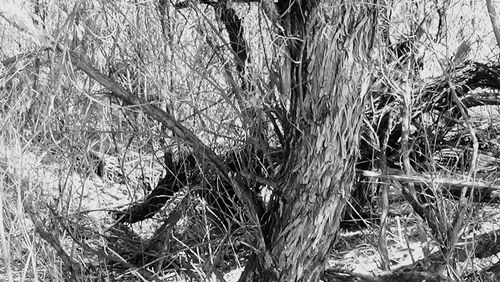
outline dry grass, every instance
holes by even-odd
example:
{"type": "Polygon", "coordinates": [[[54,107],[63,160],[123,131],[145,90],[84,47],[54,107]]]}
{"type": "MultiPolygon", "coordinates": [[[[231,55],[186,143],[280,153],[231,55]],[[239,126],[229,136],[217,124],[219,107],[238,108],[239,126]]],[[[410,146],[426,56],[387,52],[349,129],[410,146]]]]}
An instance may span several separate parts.
{"type": "Polygon", "coordinates": [[[235,237],[216,230],[208,207],[200,199],[186,197],[185,192],[180,193],[157,217],[129,227],[115,225],[111,218],[109,211],[122,208],[132,200],[143,196],[130,193],[130,184],[118,184],[102,179],[91,173],[85,177],[75,170],[66,168],[52,160],[46,155],[42,157],[22,150],[19,141],[13,143],[2,142],[0,159],[1,187],[0,239],[2,244],[2,263],[3,267],[0,271],[1,281],[13,281],[25,280],[34,281],[61,281],[68,278],[64,259],[58,251],[58,247],[82,269],[86,271],[85,276],[76,276],[83,281],[89,281],[97,277],[105,277],[135,281],[139,277],[148,278],[139,272],[130,272],[125,270],[131,266],[125,261],[140,253],[145,246],[150,246],[153,238],[163,244],[154,249],[162,250],[163,261],[153,261],[145,266],[149,275],[156,273],[166,281],[176,281],[194,278],[205,280],[215,275],[220,277],[224,275],[220,270],[231,272],[227,275],[235,277],[234,268],[241,267],[241,254],[235,253],[233,259],[221,259],[224,254],[229,253],[235,237]],[[182,211],[182,218],[173,229],[157,233],[161,224],[161,218],[166,217],[175,210],[182,211]],[[176,260],[169,266],[169,259],[176,260]],[[190,269],[186,276],[186,266],[190,269]]]}
{"type": "MultiPolygon", "coordinates": [[[[249,243],[246,225],[233,232],[220,227],[210,207],[198,195],[186,193],[200,187],[188,187],[176,194],[155,218],[129,226],[117,225],[109,213],[145,197],[144,181],[153,187],[161,177],[164,169],[161,150],[167,148],[179,156],[189,150],[141,111],[110,98],[106,89],[78,71],[60,54],[40,52],[13,65],[0,65],[0,281],[127,280],[133,281],[160,278],[165,281],[194,280],[236,280],[245,261],[249,243]],[[100,159],[105,160],[104,178],[97,177],[94,170],[100,159]],[[137,264],[137,258],[149,260],[137,264]]],[[[161,34],[155,5],[105,2],[97,8],[92,1],[73,6],[74,13],[49,1],[47,9],[51,16],[46,19],[47,30],[59,34],[62,46],[86,51],[94,66],[149,102],[170,111],[205,143],[219,152],[244,145],[247,139],[243,114],[249,106],[262,115],[263,109],[275,103],[290,104],[288,94],[280,96],[269,78],[280,58],[274,58],[273,32],[268,29],[256,6],[248,5],[237,11],[243,15],[252,58],[247,70],[252,83],[262,88],[241,101],[231,101],[230,81],[238,77],[226,69],[231,53],[223,47],[226,34],[214,29],[214,12],[208,7],[171,12],[170,39],[161,34]],[[114,40],[106,40],[111,33],[114,40]]],[[[445,227],[440,234],[431,234],[427,225],[404,203],[391,203],[387,235],[388,251],[392,269],[415,262],[437,249],[438,236],[446,236],[445,227]]],[[[491,45],[479,38],[486,38],[488,20],[477,4],[450,9],[450,24],[462,27],[461,31],[450,30],[448,37],[458,39],[446,44],[431,44],[425,55],[426,64],[421,77],[430,77],[442,72],[443,64],[461,43],[471,39],[476,59],[487,59],[493,53],[491,45]]],[[[331,263],[333,267],[365,274],[381,273],[377,225],[370,228],[355,232],[342,232],[331,263]]],[[[493,205],[467,203],[464,207],[471,209],[457,234],[471,236],[497,229],[498,213],[493,205]]],[[[484,140],[497,142],[498,107],[471,109],[470,122],[484,140]]],[[[3,57],[32,51],[33,43],[0,17],[3,57]]],[[[408,26],[421,22],[424,11],[414,11],[409,3],[396,3],[392,29],[398,38],[408,26]]],[[[463,168],[451,162],[463,149],[447,148],[437,152],[425,152],[433,170],[445,170],[450,173],[463,173],[463,168]],[[453,156],[447,164],[438,164],[446,153],[453,156]]],[[[397,100],[412,92],[401,86],[401,73],[392,65],[383,65],[387,82],[397,100]]],[[[471,256],[455,266],[447,265],[457,275],[475,271],[496,262],[496,257],[478,261],[471,256]]],[[[458,209],[456,203],[440,197],[437,218],[448,225],[458,209]]],[[[495,155],[480,154],[477,162],[491,171],[484,179],[496,182],[498,161],[495,155]]],[[[469,130],[460,125],[451,133],[466,136],[469,130]]],[[[402,103],[398,102],[383,107],[397,112],[402,103]]],[[[265,131],[264,126],[258,125],[256,131],[265,131]]],[[[374,117],[371,124],[380,124],[374,117]]],[[[422,109],[415,106],[413,114],[422,109]]]]}

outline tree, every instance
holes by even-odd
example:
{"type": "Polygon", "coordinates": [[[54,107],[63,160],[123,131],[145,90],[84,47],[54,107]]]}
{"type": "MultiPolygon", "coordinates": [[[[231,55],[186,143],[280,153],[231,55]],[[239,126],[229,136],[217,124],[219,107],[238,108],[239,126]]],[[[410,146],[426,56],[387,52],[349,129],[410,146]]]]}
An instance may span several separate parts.
{"type": "Polygon", "coordinates": [[[249,264],[246,270],[264,268],[258,271],[262,276],[248,276],[248,280],[263,281],[317,281],[324,269],[326,258],[334,243],[345,203],[349,197],[354,179],[354,168],[358,147],[359,130],[363,108],[363,96],[367,93],[370,82],[370,64],[369,54],[373,43],[376,18],[376,7],[370,3],[319,1],[295,1],[277,11],[269,10],[268,14],[282,15],[281,25],[285,27],[286,33],[296,38],[290,46],[291,68],[292,109],[292,122],[295,127],[284,163],[286,168],[282,179],[274,193],[270,218],[264,228],[267,256],[256,265],[249,264]]]}
{"type": "MultiPolygon", "coordinates": [[[[89,152],[78,156],[91,159],[98,164],[97,173],[102,177],[106,160],[123,153],[123,160],[130,148],[151,155],[161,149],[165,173],[143,200],[114,213],[116,224],[139,222],[156,215],[176,192],[191,186],[202,187],[196,192],[188,192],[205,199],[227,234],[242,229],[251,235],[246,238],[253,250],[240,281],[317,281],[324,272],[327,258],[336,240],[344,208],[355,185],[366,188],[355,182],[355,165],[367,177],[391,180],[401,189],[417,214],[425,220],[442,249],[446,264],[452,258],[465,213],[465,196],[469,194],[480,200],[493,200],[496,187],[483,182],[430,179],[421,175],[448,143],[464,143],[463,162],[471,150],[470,175],[477,169],[478,141],[466,114],[467,109],[482,104],[497,104],[497,99],[471,92],[480,88],[498,89],[495,76],[499,67],[470,63],[460,66],[470,49],[470,43],[463,43],[442,77],[420,84],[418,72],[422,65],[416,45],[426,35],[427,13],[422,20],[416,14],[409,37],[393,44],[394,36],[389,31],[391,19],[379,18],[387,13],[385,5],[374,1],[365,2],[316,0],[276,1],[202,1],[198,3],[159,1],[152,5],[106,2],[97,14],[92,3],[83,2],[64,12],[73,25],[64,40],[56,39],[40,25],[38,16],[3,10],[2,16],[21,29],[30,32],[52,59],[36,63],[39,73],[34,88],[44,81],[42,65],[61,60],[62,69],[77,69],[51,97],[50,106],[57,103],[66,117],[53,123],[61,137],[49,135],[63,149],[89,152]],[[446,207],[423,205],[421,198],[431,198],[442,192],[433,189],[433,196],[416,196],[428,185],[438,183],[451,186],[450,197],[459,197],[462,205],[453,222],[442,226],[438,215],[446,213],[446,207]],[[73,130],[82,126],[102,126],[97,134],[63,135],[73,130]],[[469,142],[450,133],[458,123],[470,125],[462,134],[470,136],[469,142]],[[265,14],[257,28],[249,28],[246,18],[261,12],[265,14]],[[83,101],[89,103],[90,118],[71,111],[83,101]],[[257,197],[262,186],[266,186],[272,193],[268,204],[257,197]],[[484,188],[488,195],[468,193],[463,187],[484,188]],[[98,36],[104,25],[114,43],[102,39],[109,35],[98,36]],[[388,168],[400,170],[404,175],[388,174],[388,168]],[[365,141],[360,146],[359,137],[362,126],[365,141]],[[371,98],[371,107],[365,107],[364,99],[371,98]],[[251,41],[257,37],[264,38],[259,44],[251,41]],[[379,35],[383,44],[374,47],[379,35]],[[231,142],[220,142],[225,134],[231,142]],[[403,164],[393,161],[401,155],[403,164]],[[73,81],[86,81],[82,87],[73,81]],[[57,96],[69,92],[68,98],[57,96]],[[462,85],[458,92],[453,85],[462,85]],[[195,97],[186,103],[186,96],[195,97]],[[377,32],[379,21],[384,23],[377,32]]],[[[181,213],[177,210],[166,217],[141,253],[127,258],[99,255],[126,266],[148,264],[165,259],[163,255],[154,256],[157,241],[170,239],[165,233],[179,221],[181,213]]],[[[70,272],[82,271],[51,234],[37,227],[39,234],[57,250],[70,272]]],[[[388,209],[387,188],[385,184],[380,247],[386,270],[390,267],[384,233],[388,209]]],[[[439,24],[436,38],[444,35],[448,0],[438,8],[439,24]]],[[[34,52],[2,61],[6,68],[18,61],[40,56],[34,52]]],[[[121,166],[119,172],[126,183],[129,176],[121,166]]],[[[439,275],[416,276],[439,280],[439,275]]],[[[142,274],[151,279],[155,277],[145,270],[142,274]]],[[[61,75],[57,67],[49,74],[61,75]]]]}
{"type": "MultiPolygon", "coordinates": [[[[335,240],[344,205],[349,197],[354,179],[354,167],[357,154],[361,115],[363,110],[363,97],[367,94],[370,83],[370,52],[374,38],[377,10],[375,2],[360,3],[352,1],[278,1],[263,1],[262,5],[271,21],[275,23],[274,30],[284,37],[279,56],[286,63],[277,67],[282,74],[288,72],[290,79],[281,81],[282,96],[289,96],[290,102],[287,112],[287,124],[281,124],[282,128],[288,129],[283,136],[285,152],[269,209],[258,224],[262,226],[261,235],[257,240],[263,243],[254,255],[255,264],[248,265],[244,279],[258,281],[314,281],[318,279],[325,267],[325,260],[335,240]]],[[[230,170],[213,151],[200,141],[191,131],[180,124],[167,112],[152,105],[140,106],[145,114],[161,122],[196,153],[203,160],[213,164],[222,178],[238,187],[240,200],[248,207],[250,219],[260,217],[263,212],[256,212],[252,202],[253,196],[240,175],[228,177],[230,170]]],[[[244,69],[247,60],[245,41],[238,32],[242,32],[238,17],[226,1],[211,3],[226,27],[241,83],[239,92],[248,90],[244,69]]],[[[93,68],[77,53],[70,51],[72,63],[112,91],[114,95],[130,105],[142,105],[142,100],[93,68]]],[[[162,2],[159,9],[166,9],[166,4],[162,2]]],[[[243,96],[252,95],[243,92],[243,96]]],[[[270,83],[278,84],[277,80],[270,83]]]]}

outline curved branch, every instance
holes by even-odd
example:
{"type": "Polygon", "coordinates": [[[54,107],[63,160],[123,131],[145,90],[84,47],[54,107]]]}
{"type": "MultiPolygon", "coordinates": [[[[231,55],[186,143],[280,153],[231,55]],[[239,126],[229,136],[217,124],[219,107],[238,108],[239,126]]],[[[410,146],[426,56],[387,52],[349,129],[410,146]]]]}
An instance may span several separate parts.
{"type": "MultiPolygon", "coordinates": [[[[233,176],[229,178],[228,173],[232,171],[212,149],[206,145],[191,131],[174,119],[172,115],[149,103],[129,92],[112,79],[104,75],[96,69],[87,63],[85,59],[79,54],[73,51],[69,51],[72,63],[78,68],[86,73],[90,77],[94,79],[108,89],[112,91],[112,95],[122,100],[132,106],[138,107],[147,115],[160,122],[174,134],[178,138],[183,140],[185,144],[193,149],[195,155],[207,163],[212,165],[222,180],[228,183],[237,182],[240,187],[247,188],[244,180],[240,173],[235,171],[233,176]]],[[[247,206],[258,207],[259,205],[253,199],[255,198],[253,192],[249,189],[241,189],[241,194],[238,195],[239,200],[247,206]]],[[[258,214],[249,214],[249,218],[260,218],[263,211],[257,208],[253,208],[252,211],[258,211],[258,214]]]]}
{"type": "Polygon", "coordinates": [[[149,103],[129,92],[111,78],[104,75],[85,61],[82,55],[73,51],[69,51],[72,63],[79,69],[85,72],[90,77],[94,79],[108,89],[112,91],[112,95],[122,100],[130,105],[140,108],[147,115],[158,121],[171,131],[177,137],[183,140],[201,159],[212,163],[219,173],[225,180],[230,181],[226,173],[230,170],[222,161],[214,151],[206,145],[191,131],[174,119],[172,115],[149,103]]]}

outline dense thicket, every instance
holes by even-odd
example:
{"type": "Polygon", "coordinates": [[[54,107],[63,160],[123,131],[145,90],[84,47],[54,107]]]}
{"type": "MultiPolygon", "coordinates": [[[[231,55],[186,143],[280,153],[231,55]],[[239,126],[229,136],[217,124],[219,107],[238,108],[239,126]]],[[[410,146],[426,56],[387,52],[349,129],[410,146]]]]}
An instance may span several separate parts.
{"type": "MultiPolygon", "coordinates": [[[[498,202],[497,167],[500,162],[498,98],[500,67],[492,58],[478,58],[483,42],[472,38],[485,20],[460,13],[449,1],[417,2],[367,1],[221,1],[184,1],[44,3],[36,1],[22,8],[10,3],[2,11],[3,25],[29,37],[16,39],[18,46],[5,39],[2,57],[1,112],[6,141],[13,136],[49,164],[59,164],[67,179],[74,173],[86,181],[96,176],[121,186],[127,195],[127,205],[107,205],[96,208],[110,210],[91,231],[94,242],[81,235],[84,199],[76,208],[71,181],[61,180],[53,203],[22,200],[39,236],[55,249],[71,279],[80,279],[86,274],[99,272],[91,259],[79,261],[70,256],[62,237],[78,244],[82,254],[90,254],[108,262],[112,273],[141,267],[140,275],[152,280],[173,270],[194,279],[207,279],[212,274],[220,279],[223,265],[246,263],[240,281],[305,281],[355,279],[369,281],[421,280],[438,281],[455,278],[456,261],[463,261],[463,252],[458,248],[482,206],[498,202]],[[419,235],[433,242],[440,251],[426,254],[424,261],[377,278],[325,269],[341,230],[339,226],[377,227],[381,270],[391,270],[387,238],[393,199],[388,196],[401,197],[425,225],[419,235]],[[143,238],[135,234],[139,226],[150,228],[143,238]],[[456,23],[458,31],[450,29],[456,23]]],[[[476,249],[497,251],[497,242],[481,238],[476,249]]],[[[494,7],[489,3],[488,10],[494,23],[494,7]]],[[[499,46],[485,44],[491,51],[499,46]]]]}

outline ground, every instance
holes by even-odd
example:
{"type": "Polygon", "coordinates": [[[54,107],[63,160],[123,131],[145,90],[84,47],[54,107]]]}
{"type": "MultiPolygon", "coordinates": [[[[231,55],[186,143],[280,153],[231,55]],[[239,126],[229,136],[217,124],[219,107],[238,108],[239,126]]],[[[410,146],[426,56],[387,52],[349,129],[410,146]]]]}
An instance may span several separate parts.
{"type": "MultiPolygon", "coordinates": [[[[30,208],[36,211],[46,230],[53,233],[54,237],[60,241],[63,249],[77,261],[95,265],[99,262],[96,257],[84,251],[74,243],[73,239],[83,240],[90,246],[98,249],[112,243],[103,241],[104,236],[115,224],[110,215],[110,211],[123,208],[133,199],[137,200],[142,198],[146,192],[136,188],[137,178],[129,174],[130,181],[120,184],[107,179],[102,179],[94,173],[73,172],[68,174],[65,166],[61,165],[56,156],[45,153],[23,151],[21,146],[3,143],[0,147],[0,175],[3,179],[0,194],[3,212],[0,218],[0,238],[4,251],[0,263],[6,267],[0,268],[0,280],[6,280],[10,274],[16,281],[22,277],[29,280],[35,277],[44,281],[55,281],[61,276],[58,259],[51,247],[35,236],[33,222],[25,209],[30,208]],[[71,233],[71,227],[78,232],[71,233]]],[[[388,233],[387,238],[392,270],[410,264],[423,258],[426,252],[433,252],[438,249],[422,224],[422,220],[415,216],[409,205],[395,197],[391,203],[388,233]]],[[[335,250],[329,263],[331,268],[366,275],[381,275],[379,254],[377,250],[378,228],[375,224],[366,228],[354,231],[342,230],[335,250]]],[[[193,264],[193,269],[199,272],[199,276],[209,280],[211,276],[201,272],[207,271],[207,258],[212,259],[217,255],[210,256],[202,252],[216,253],[218,248],[227,242],[216,237],[220,235],[207,230],[203,235],[213,238],[200,240],[208,246],[187,247],[188,241],[183,234],[200,234],[188,229],[190,217],[185,217],[177,223],[169,242],[186,246],[184,253],[198,251],[198,261],[193,264]]],[[[477,219],[470,223],[467,231],[471,240],[476,235],[499,229],[500,213],[495,205],[483,205],[478,208],[477,219]]],[[[158,218],[167,215],[172,209],[173,205],[180,204],[184,196],[181,192],[177,200],[171,200],[160,216],[131,226],[137,239],[146,242],[161,224],[158,218]]],[[[244,267],[244,253],[240,256],[227,257],[225,265],[219,262],[225,281],[237,281],[244,267]]],[[[465,272],[482,268],[497,262],[498,258],[495,256],[481,260],[469,259],[459,265],[459,269],[465,272]]],[[[173,270],[165,275],[173,280],[181,281],[185,276],[178,271],[173,270]]],[[[160,164],[148,166],[152,177],[159,177],[160,164]]],[[[124,274],[123,278],[134,275],[124,274]]],[[[171,247],[170,251],[179,250],[171,247]]],[[[216,277],[214,272],[212,279],[216,277]]],[[[186,254],[190,258],[194,257],[186,254]]]]}

